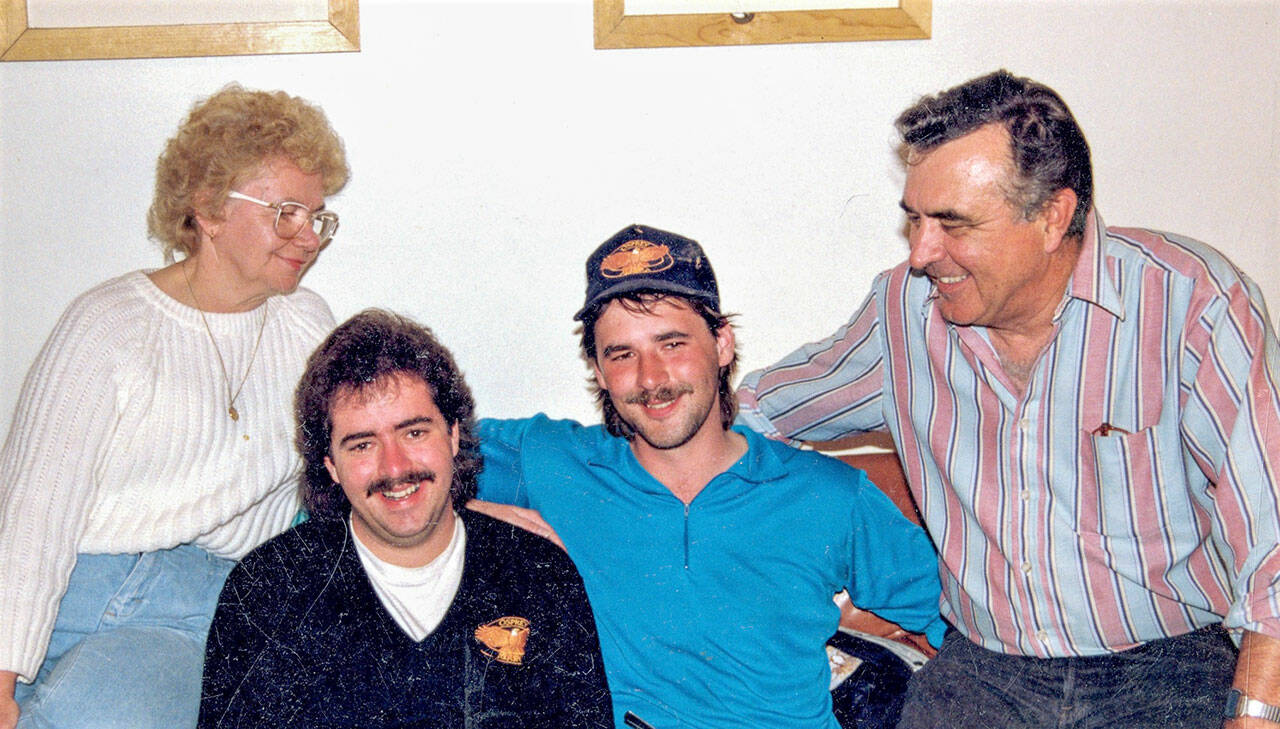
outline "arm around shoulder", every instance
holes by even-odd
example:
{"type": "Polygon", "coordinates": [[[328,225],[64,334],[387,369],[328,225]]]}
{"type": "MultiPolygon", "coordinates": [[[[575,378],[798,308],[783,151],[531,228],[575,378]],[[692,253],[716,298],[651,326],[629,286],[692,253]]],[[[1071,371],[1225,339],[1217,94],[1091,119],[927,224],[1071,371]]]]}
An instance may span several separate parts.
{"type": "Polygon", "coordinates": [[[478,421],[476,429],[484,464],[478,478],[478,499],[523,507],[531,507],[530,479],[526,478],[527,461],[530,455],[555,451],[569,451],[586,430],[576,422],[565,420],[552,420],[541,413],[530,418],[514,419],[483,418],[478,421]]]}
{"type": "Polygon", "coordinates": [[[861,306],[851,319],[828,338],[800,346],[771,366],[744,375],[737,391],[739,406],[738,422],[769,437],[793,442],[835,440],[855,433],[884,428],[879,402],[883,383],[884,350],[881,341],[877,293],[884,277],[883,273],[861,306]]]}

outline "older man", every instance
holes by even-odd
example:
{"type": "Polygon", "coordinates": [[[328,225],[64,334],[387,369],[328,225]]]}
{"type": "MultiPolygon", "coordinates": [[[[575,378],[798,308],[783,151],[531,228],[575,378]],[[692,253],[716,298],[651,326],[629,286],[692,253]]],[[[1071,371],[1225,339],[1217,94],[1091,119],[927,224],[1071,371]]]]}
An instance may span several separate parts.
{"type": "MultiPolygon", "coordinates": [[[[480,432],[487,466],[480,480],[480,497],[536,509],[556,531],[581,571],[596,618],[618,727],[839,729],[828,688],[831,676],[824,647],[840,618],[831,596],[846,587],[856,605],[938,641],[943,627],[937,613],[936,557],[925,535],[858,471],[826,456],[798,451],[732,425],[735,408],[730,381],[737,356],[733,327],[719,309],[719,293],[711,263],[694,240],[639,224],[625,228],[599,246],[587,261],[587,297],[575,318],[582,321],[582,351],[591,368],[605,426],[550,420],[481,421],[480,432]]],[[[848,721],[861,727],[893,726],[901,705],[901,692],[879,694],[869,682],[849,708],[848,721]]]]}
{"type": "Polygon", "coordinates": [[[472,397],[450,354],[421,326],[387,313],[369,310],[340,325],[310,359],[296,398],[300,441],[306,468],[304,498],[314,518],[256,548],[232,571],[221,596],[208,642],[199,727],[317,727],[600,728],[611,726],[609,699],[595,629],[580,577],[565,555],[547,542],[461,508],[472,495],[481,461],[475,441],[472,397]]]}
{"type": "Polygon", "coordinates": [[[1105,228],[1093,204],[1090,156],[1083,134],[1060,96],[1040,83],[999,71],[922,100],[898,117],[908,175],[900,204],[908,220],[910,260],[878,277],[861,309],[834,335],[747,377],[739,393],[746,422],[766,433],[800,441],[886,428],[893,435],[927,526],[942,555],[943,615],[954,625],[939,655],[913,679],[902,724],[907,727],[1186,726],[1261,726],[1280,719],[1280,606],[1275,585],[1280,574],[1278,353],[1276,339],[1257,288],[1213,248],[1179,236],[1138,229],[1105,228]],[[1239,661],[1223,626],[1244,631],[1239,661]]]}

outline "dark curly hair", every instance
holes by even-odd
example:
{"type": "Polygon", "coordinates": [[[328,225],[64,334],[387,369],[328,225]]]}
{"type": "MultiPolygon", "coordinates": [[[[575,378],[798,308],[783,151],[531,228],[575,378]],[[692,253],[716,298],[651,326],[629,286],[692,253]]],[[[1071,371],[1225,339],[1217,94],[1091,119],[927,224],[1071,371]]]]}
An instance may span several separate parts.
{"type": "MultiPolygon", "coordinates": [[[[598,319],[610,302],[617,301],[627,310],[636,313],[652,313],[655,306],[662,301],[685,306],[699,315],[707,325],[712,335],[716,335],[723,326],[729,326],[734,315],[719,313],[703,301],[664,292],[642,290],[613,297],[597,304],[583,313],[580,331],[581,354],[590,365],[596,362],[596,342],[594,329],[598,319]]],[[[588,376],[588,387],[601,411],[606,428],[611,435],[631,440],[636,432],[618,413],[607,391],[600,387],[593,376],[588,376]]],[[[737,413],[737,401],[732,385],[739,357],[736,347],[731,362],[719,369],[718,387],[720,412],[722,427],[727,430],[732,425],[737,413]]]]}
{"type": "Polygon", "coordinates": [[[331,408],[338,397],[376,385],[394,375],[405,374],[418,377],[430,388],[435,403],[448,424],[458,429],[459,446],[450,490],[454,509],[459,512],[475,494],[477,476],[483,464],[475,431],[474,400],[450,352],[436,340],[431,331],[411,320],[385,310],[367,309],[337,327],[310,357],[296,393],[297,446],[305,463],[301,491],[305,507],[315,517],[344,517],[351,507],[340,485],[332,480],[323,462],[329,454],[332,429],[331,408]]]}
{"type": "Polygon", "coordinates": [[[1011,180],[1005,196],[1011,205],[1020,209],[1027,220],[1032,219],[1059,189],[1072,189],[1077,197],[1077,205],[1065,235],[1072,238],[1082,236],[1093,192],[1090,150],[1083,133],[1066,104],[1056,92],[1044,85],[1001,69],[931,96],[926,96],[900,114],[895,123],[907,153],[928,151],[970,133],[987,124],[998,123],[1008,131],[1016,179],[1011,180]]]}

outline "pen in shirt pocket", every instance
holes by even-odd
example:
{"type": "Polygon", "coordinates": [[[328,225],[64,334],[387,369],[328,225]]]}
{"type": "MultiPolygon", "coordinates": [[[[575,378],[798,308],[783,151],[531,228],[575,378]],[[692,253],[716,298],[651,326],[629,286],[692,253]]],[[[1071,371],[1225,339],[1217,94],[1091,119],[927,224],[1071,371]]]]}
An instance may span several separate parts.
{"type": "Polygon", "coordinates": [[[1094,435],[1099,435],[1103,437],[1109,436],[1113,434],[1120,435],[1130,435],[1131,433],[1124,429],[1115,426],[1105,422],[1091,432],[1094,435]]]}

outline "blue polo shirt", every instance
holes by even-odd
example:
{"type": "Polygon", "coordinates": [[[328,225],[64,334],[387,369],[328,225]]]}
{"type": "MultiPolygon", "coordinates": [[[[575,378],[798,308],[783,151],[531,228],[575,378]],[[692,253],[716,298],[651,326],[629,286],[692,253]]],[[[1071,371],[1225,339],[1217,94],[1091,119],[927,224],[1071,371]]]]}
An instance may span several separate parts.
{"type": "Polygon", "coordinates": [[[928,539],[861,472],[835,459],[794,449],[739,427],[749,449],[730,469],[714,478],[687,507],[637,463],[626,439],[610,436],[604,428],[538,416],[523,420],[482,420],[478,426],[486,465],[479,478],[479,498],[537,509],[558,534],[582,575],[595,616],[618,727],[629,710],[655,727],[840,729],[831,711],[825,642],[836,630],[840,616],[832,595],[847,587],[855,604],[941,643],[936,555],[928,539]]]}

